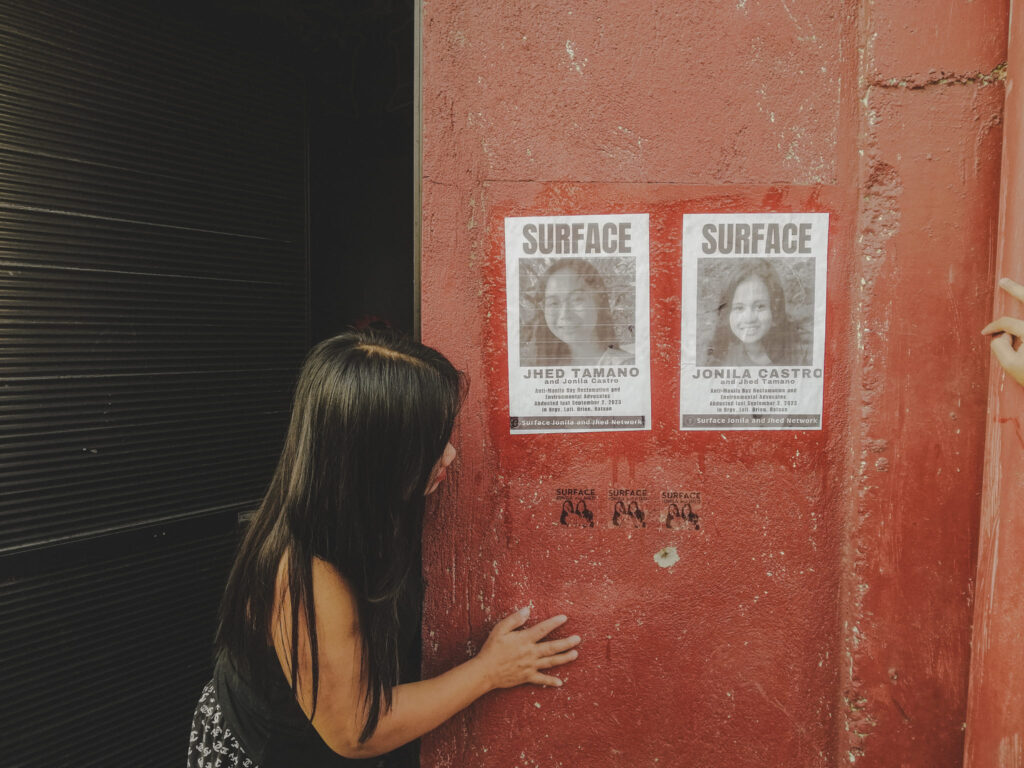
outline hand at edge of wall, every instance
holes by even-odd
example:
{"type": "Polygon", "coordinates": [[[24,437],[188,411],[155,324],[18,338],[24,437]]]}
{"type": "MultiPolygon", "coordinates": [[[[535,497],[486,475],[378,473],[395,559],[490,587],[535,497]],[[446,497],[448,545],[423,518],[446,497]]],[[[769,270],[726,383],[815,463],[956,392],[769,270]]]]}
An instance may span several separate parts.
{"type": "MultiPolygon", "coordinates": [[[[992,335],[991,349],[1000,364],[1015,381],[1024,386],[1024,324],[1024,320],[1010,316],[1003,316],[988,324],[981,332],[985,335],[992,335]]],[[[999,282],[999,287],[1024,304],[1024,286],[1004,276],[999,282]]]]}

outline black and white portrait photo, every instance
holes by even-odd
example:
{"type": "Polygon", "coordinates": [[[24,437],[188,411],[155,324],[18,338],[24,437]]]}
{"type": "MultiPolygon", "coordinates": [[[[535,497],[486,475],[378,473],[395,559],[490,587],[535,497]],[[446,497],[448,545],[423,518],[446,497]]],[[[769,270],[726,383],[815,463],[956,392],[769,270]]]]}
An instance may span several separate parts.
{"type": "Polygon", "coordinates": [[[697,266],[698,284],[697,366],[809,366],[813,345],[815,265],[814,258],[789,257],[763,258],[700,258],[697,266]]]}
{"type": "Polygon", "coordinates": [[[512,217],[505,219],[506,315],[510,431],[514,434],[638,430],[651,429],[650,364],[650,305],[649,220],[647,214],[620,213],[596,215],[512,217]]]}
{"type": "Polygon", "coordinates": [[[700,213],[683,215],[680,368],[680,430],[821,430],[825,370],[826,300],[829,214],[820,212],[700,213]]]}
{"type": "Polygon", "coordinates": [[[636,270],[634,258],[627,256],[608,257],[522,258],[519,263],[520,291],[519,341],[521,366],[610,366],[633,365],[635,361],[636,270]]]}

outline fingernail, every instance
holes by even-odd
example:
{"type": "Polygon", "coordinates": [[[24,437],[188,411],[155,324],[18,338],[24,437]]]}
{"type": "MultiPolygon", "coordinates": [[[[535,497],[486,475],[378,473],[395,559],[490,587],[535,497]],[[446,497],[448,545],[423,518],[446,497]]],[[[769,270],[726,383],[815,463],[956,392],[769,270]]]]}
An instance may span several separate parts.
{"type": "Polygon", "coordinates": [[[570,652],[570,657],[574,659],[578,657],[578,652],[579,651],[573,650],[571,651],[570,652]]]}
{"type": "Polygon", "coordinates": [[[527,605],[520,609],[519,613],[525,618],[530,616],[530,606],[527,605]]]}
{"type": "Polygon", "coordinates": [[[570,640],[575,643],[577,643],[581,642],[581,637],[577,635],[570,636],[570,640]]]}
{"type": "Polygon", "coordinates": [[[561,687],[563,683],[564,682],[560,679],[557,679],[555,683],[556,687],[561,687]]]}
{"type": "Polygon", "coordinates": [[[559,623],[563,623],[567,621],[568,619],[569,618],[565,615],[559,615],[558,617],[559,623]]]}

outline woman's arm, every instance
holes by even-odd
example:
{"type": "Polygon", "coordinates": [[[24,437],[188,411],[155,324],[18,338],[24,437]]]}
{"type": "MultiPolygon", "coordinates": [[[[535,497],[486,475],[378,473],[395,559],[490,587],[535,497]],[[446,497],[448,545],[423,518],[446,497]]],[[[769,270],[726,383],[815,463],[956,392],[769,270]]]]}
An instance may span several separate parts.
{"type": "MultiPolygon", "coordinates": [[[[558,686],[562,681],[541,671],[571,661],[578,653],[571,649],[581,641],[578,637],[543,642],[543,638],[567,620],[558,615],[527,629],[520,629],[529,617],[528,608],[509,615],[495,626],[479,655],[434,678],[394,687],[392,709],[381,713],[376,730],[367,741],[359,744],[359,736],[366,721],[364,691],[360,677],[362,654],[355,599],[342,577],[328,563],[313,559],[313,587],[317,620],[319,687],[313,726],[332,750],[346,757],[368,757],[386,753],[428,732],[490,690],[528,683],[558,686]]],[[[290,617],[288,594],[279,574],[274,640],[279,661],[289,681],[290,617]]],[[[311,658],[304,626],[300,620],[298,701],[308,718],[312,709],[311,680],[311,658]]]]}
{"type": "MultiPolygon", "coordinates": [[[[1021,342],[1024,338],[1024,320],[1013,317],[1005,316],[987,325],[981,332],[986,335],[994,335],[991,344],[991,348],[997,359],[1010,376],[1024,386],[1024,347],[1021,342]]],[[[1024,304],[1024,286],[1004,277],[999,282],[999,287],[1024,304]]]]}

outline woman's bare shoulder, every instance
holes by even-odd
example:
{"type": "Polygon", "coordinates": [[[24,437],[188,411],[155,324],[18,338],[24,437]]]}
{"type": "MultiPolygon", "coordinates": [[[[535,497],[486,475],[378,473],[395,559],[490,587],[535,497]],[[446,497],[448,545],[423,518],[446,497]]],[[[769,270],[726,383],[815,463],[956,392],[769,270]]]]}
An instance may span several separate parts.
{"type": "MultiPolygon", "coordinates": [[[[312,557],[313,592],[315,612],[317,617],[318,631],[322,624],[328,631],[343,631],[347,634],[355,632],[358,614],[358,607],[354,592],[348,582],[331,563],[318,557],[312,557]]],[[[289,553],[287,552],[282,556],[277,573],[277,593],[275,602],[287,615],[283,617],[287,622],[290,618],[290,594],[288,589],[289,553]]]]}
{"type": "Polygon", "coordinates": [[[313,557],[313,587],[316,610],[319,615],[322,610],[336,620],[345,620],[350,629],[354,631],[358,613],[357,603],[354,592],[348,582],[332,564],[319,558],[313,557]]]}
{"type": "MultiPolygon", "coordinates": [[[[360,682],[361,658],[361,641],[357,624],[358,610],[354,592],[336,568],[325,560],[312,558],[313,599],[315,607],[318,669],[318,693],[314,717],[312,690],[312,655],[303,612],[299,612],[297,625],[298,655],[297,695],[298,703],[317,731],[331,749],[340,754],[354,754],[357,749],[361,723],[358,717],[363,689],[360,682]]],[[[278,630],[275,634],[275,647],[281,667],[287,679],[291,679],[291,616],[288,583],[288,560],[283,557],[278,572],[279,600],[278,630]]]]}

